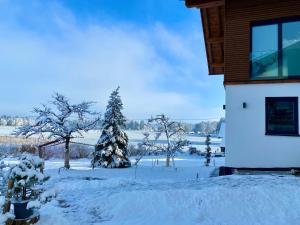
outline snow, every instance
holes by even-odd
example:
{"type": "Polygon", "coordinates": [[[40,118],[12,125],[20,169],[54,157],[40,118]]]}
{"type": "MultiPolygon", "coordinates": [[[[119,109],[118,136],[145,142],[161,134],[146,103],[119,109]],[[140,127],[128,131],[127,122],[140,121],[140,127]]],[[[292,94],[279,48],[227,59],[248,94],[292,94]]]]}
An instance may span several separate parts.
{"type": "MultiPolygon", "coordinates": [[[[137,168],[133,167],[124,169],[110,169],[98,168],[92,171],[89,159],[84,159],[71,161],[71,170],[62,170],[58,174],[58,170],[63,164],[63,160],[50,160],[45,162],[45,174],[52,176],[45,186],[49,192],[44,195],[51,196],[56,194],[56,198],[42,206],[40,210],[41,218],[37,225],[79,225],[83,224],[90,225],[130,225],[134,224],[143,225],[192,225],[196,224],[207,225],[249,225],[298,224],[300,217],[299,211],[300,205],[300,179],[288,174],[236,175],[220,177],[210,177],[211,173],[217,168],[213,166],[205,167],[204,160],[196,156],[191,156],[182,154],[175,159],[176,168],[166,168],[164,158],[160,157],[147,157],[141,160],[140,164],[137,168]]],[[[220,166],[224,164],[224,157],[212,159],[212,165],[220,166]]]]}
{"type": "MultiPolygon", "coordinates": [[[[172,199],[182,194],[181,198],[175,201],[179,202],[188,196],[189,190],[183,190],[185,185],[196,183],[197,172],[203,177],[209,177],[210,174],[214,167],[208,168],[200,167],[202,161],[198,158],[188,156],[184,156],[176,159],[176,163],[177,169],[165,167],[165,159],[159,157],[143,159],[137,169],[133,167],[126,169],[100,169],[91,170],[86,160],[75,161],[71,161],[71,170],[67,171],[63,170],[58,176],[57,169],[64,163],[56,161],[46,161],[46,173],[52,176],[48,184],[49,188],[54,188],[57,194],[56,199],[42,207],[41,212],[42,212],[40,224],[47,225],[53,223],[55,218],[63,224],[148,224],[159,223],[163,217],[170,217],[177,214],[186,207],[191,207],[193,202],[187,202],[186,205],[179,205],[174,209],[167,207],[168,203],[172,203],[172,199]],[[174,185],[176,190],[172,190],[174,185]],[[197,167],[201,168],[197,171],[197,167]],[[83,170],[86,165],[87,168],[83,170]]],[[[187,216],[182,215],[180,220],[182,225],[184,221],[191,221],[187,216]]],[[[162,224],[180,224],[175,221],[179,219],[169,220],[171,221],[162,224]]],[[[224,159],[219,158],[216,163],[222,165],[224,159]]]]}
{"type": "Polygon", "coordinates": [[[27,205],[27,209],[36,208],[40,208],[41,206],[41,205],[40,201],[36,200],[34,201],[30,201],[27,205]]]}
{"type": "MultiPolygon", "coordinates": [[[[83,138],[76,138],[72,140],[76,142],[94,145],[96,144],[101,134],[100,130],[91,130],[83,134],[83,138]]],[[[144,131],[142,130],[125,130],[125,132],[128,136],[129,140],[129,145],[136,145],[141,142],[144,137],[144,131]]],[[[205,150],[205,146],[204,142],[206,137],[202,137],[196,134],[188,134],[186,138],[192,144],[189,146],[195,147],[200,150],[203,151],[205,150]]],[[[4,126],[0,126],[0,136],[8,136],[12,134],[13,132],[17,127],[4,126]]],[[[218,150],[222,139],[218,138],[213,138],[212,136],[212,143],[211,147],[213,152],[218,150]]],[[[166,143],[166,139],[163,135],[158,141],[161,143],[166,143]]]]}
{"type": "Polygon", "coordinates": [[[13,133],[13,131],[18,127],[10,126],[0,126],[0,135],[3,136],[7,136],[13,133]]]}

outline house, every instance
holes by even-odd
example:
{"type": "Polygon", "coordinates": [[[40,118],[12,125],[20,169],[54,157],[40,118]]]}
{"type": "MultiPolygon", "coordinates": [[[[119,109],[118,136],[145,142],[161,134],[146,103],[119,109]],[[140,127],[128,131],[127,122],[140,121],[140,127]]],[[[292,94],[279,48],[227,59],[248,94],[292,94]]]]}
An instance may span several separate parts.
{"type": "Polygon", "coordinates": [[[300,168],[299,106],[300,86],[300,0],[185,0],[186,6],[190,8],[198,8],[201,12],[201,19],[205,42],[209,75],[223,74],[226,99],[226,160],[225,164],[227,168],[244,169],[275,170],[288,170],[292,168],[300,168]]]}

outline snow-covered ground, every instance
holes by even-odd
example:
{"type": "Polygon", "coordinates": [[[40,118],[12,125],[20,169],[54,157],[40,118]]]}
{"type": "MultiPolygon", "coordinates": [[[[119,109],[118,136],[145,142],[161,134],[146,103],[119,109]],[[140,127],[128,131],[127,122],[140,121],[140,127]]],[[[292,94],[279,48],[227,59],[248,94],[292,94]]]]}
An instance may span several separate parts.
{"type": "MultiPolygon", "coordinates": [[[[209,177],[215,167],[204,167],[202,159],[195,157],[182,155],[176,159],[176,169],[164,167],[164,160],[160,158],[145,158],[135,172],[135,167],[124,169],[91,169],[89,161],[84,159],[70,162],[72,169],[68,171],[63,170],[58,175],[58,169],[64,164],[60,160],[51,160],[46,162],[46,173],[50,174],[51,178],[46,185],[49,189],[55,188],[57,194],[56,199],[41,208],[41,219],[38,225],[118,225],[192,225],[196,224],[207,225],[281,225],[299,224],[300,216],[299,212],[300,204],[300,178],[289,175],[236,175],[220,177],[209,177]]],[[[223,165],[224,158],[215,158],[215,166],[223,165]]]]}
{"type": "Polygon", "coordinates": [[[17,127],[11,126],[0,126],[0,136],[6,136],[11,134],[16,128],[17,127]]]}
{"type": "MultiPolygon", "coordinates": [[[[195,157],[184,156],[176,159],[176,169],[164,167],[166,161],[162,158],[147,158],[143,159],[140,166],[136,170],[134,167],[127,169],[99,169],[91,170],[89,161],[85,160],[74,161],[71,165],[73,169],[70,171],[62,171],[60,175],[57,174],[57,169],[63,165],[62,162],[52,161],[48,161],[46,165],[46,172],[52,175],[52,180],[49,181],[49,187],[54,187],[58,194],[56,200],[43,207],[42,212],[42,218],[39,224],[48,225],[59,222],[64,225],[73,224],[108,224],[112,225],[131,224],[195,224],[188,210],[194,203],[197,208],[197,200],[193,197],[189,198],[190,188],[186,189],[189,186],[194,186],[197,182],[197,172],[199,177],[207,178],[215,167],[203,168],[203,161],[195,157]]],[[[222,165],[224,159],[218,158],[215,164],[222,165]]]]}

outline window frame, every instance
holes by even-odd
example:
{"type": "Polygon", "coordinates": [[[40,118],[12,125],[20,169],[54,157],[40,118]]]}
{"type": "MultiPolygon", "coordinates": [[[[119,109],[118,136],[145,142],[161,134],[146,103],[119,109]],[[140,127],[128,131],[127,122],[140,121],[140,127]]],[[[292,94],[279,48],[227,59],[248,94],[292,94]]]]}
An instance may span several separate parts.
{"type": "Polygon", "coordinates": [[[283,37],[282,28],[284,23],[295,22],[300,22],[300,16],[296,16],[292,17],[286,17],[275,19],[260,21],[251,22],[250,25],[250,31],[249,58],[249,76],[251,80],[281,80],[281,79],[285,80],[292,79],[290,80],[296,79],[300,79],[300,74],[291,76],[287,75],[288,76],[283,76],[283,62],[282,45],[283,37]],[[267,26],[265,25],[278,25],[278,34],[277,32],[278,40],[278,76],[266,77],[260,78],[256,77],[252,77],[252,56],[251,58],[253,47],[253,27],[263,26],[267,26]]]}
{"type": "Polygon", "coordinates": [[[299,102],[298,97],[265,97],[265,134],[271,136],[299,136],[299,113],[298,115],[299,102]],[[295,106],[294,111],[294,120],[296,124],[295,125],[295,131],[289,132],[287,131],[283,132],[269,131],[268,126],[269,117],[268,110],[268,103],[272,101],[276,101],[277,100],[292,102],[295,106]]]}

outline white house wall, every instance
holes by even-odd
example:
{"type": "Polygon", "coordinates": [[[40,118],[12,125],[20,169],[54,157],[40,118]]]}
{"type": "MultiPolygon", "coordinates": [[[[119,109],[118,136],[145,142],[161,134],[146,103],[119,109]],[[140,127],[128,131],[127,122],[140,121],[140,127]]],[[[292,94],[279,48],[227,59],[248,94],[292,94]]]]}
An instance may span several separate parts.
{"type": "Polygon", "coordinates": [[[262,84],[240,85],[226,85],[226,166],[231,167],[267,168],[286,167],[300,167],[300,137],[282,136],[265,136],[265,97],[299,97],[300,102],[300,84],[293,83],[279,84],[262,84]],[[243,109],[243,101],[248,105],[243,109]]]}

